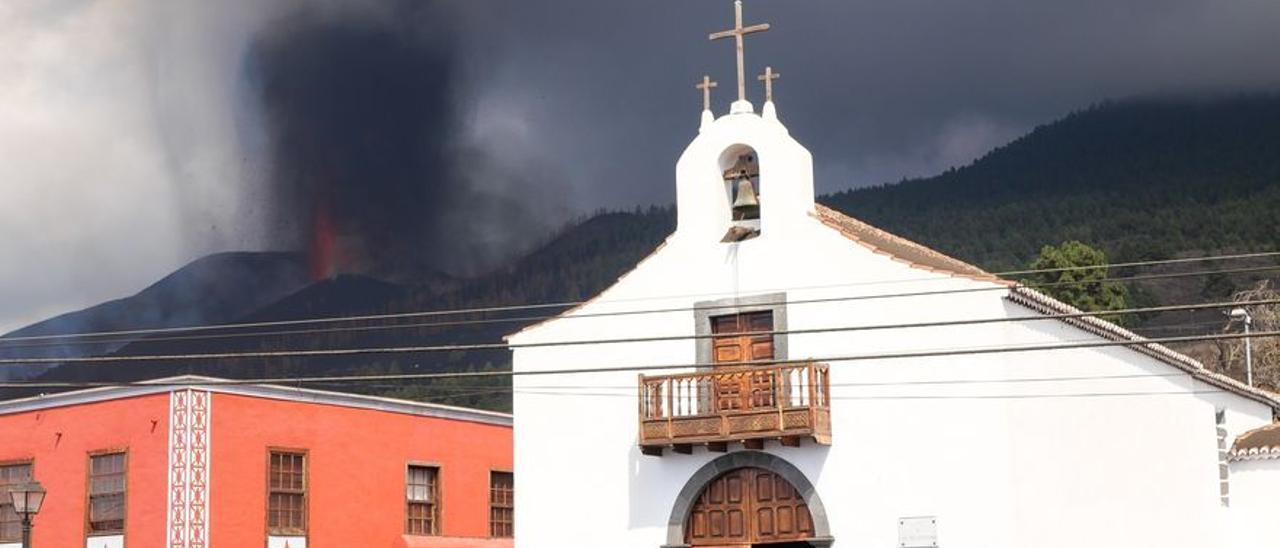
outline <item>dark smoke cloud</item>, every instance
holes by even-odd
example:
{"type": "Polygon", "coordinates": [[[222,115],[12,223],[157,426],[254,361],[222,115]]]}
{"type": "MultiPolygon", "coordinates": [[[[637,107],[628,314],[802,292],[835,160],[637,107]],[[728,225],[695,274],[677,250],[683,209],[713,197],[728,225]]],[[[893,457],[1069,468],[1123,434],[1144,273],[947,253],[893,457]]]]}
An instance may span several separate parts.
{"type": "Polygon", "coordinates": [[[378,14],[302,12],[268,27],[250,49],[247,61],[249,77],[257,89],[271,141],[273,166],[266,197],[271,207],[271,224],[281,247],[310,248],[321,274],[351,271],[404,279],[428,270],[467,275],[491,265],[546,230],[528,204],[486,189],[474,179],[479,175],[513,178],[526,177],[524,173],[495,173],[489,156],[462,143],[456,98],[459,93],[458,49],[455,37],[448,30],[449,15],[422,3],[405,2],[378,14]]]}

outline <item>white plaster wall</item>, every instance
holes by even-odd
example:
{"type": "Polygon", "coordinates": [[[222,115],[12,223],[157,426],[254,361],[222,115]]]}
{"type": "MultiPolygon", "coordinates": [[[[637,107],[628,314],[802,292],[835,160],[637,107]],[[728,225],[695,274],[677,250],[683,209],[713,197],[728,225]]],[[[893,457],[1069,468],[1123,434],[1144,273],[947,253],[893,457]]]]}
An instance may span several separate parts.
{"type": "Polygon", "coordinates": [[[1235,461],[1230,465],[1231,511],[1231,546],[1242,548],[1273,548],[1280,537],[1280,486],[1280,459],[1235,461]]]}
{"type": "MultiPolygon", "coordinates": [[[[903,359],[843,360],[837,358],[910,350],[973,348],[1090,340],[1093,336],[1056,321],[1040,321],[916,329],[853,331],[789,336],[789,359],[812,358],[831,363],[833,446],[765,447],[803,470],[824,500],[837,546],[896,546],[899,516],[938,515],[940,544],[949,548],[1159,546],[1163,548],[1215,546],[1223,533],[1226,511],[1218,506],[1214,409],[1226,406],[1232,435],[1269,422],[1271,411],[1261,404],[1218,392],[1171,367],[1132,350],[1109,348],[903,359]],[[1122,378],[1061,382],[977,382],[973,381],[1107,376],[1122,378]],[[1172,392],[1134,397],[1133,392],[1172,392]]],[[[513,336],[517,372],[695,362],[696,341],[519,348],[530,343],[639,336],[694,335],[693,312],[573,318],[582,314],[690,306],[702,300],[787,291],[789,330],[1036,314],[1004,299],[997,285],[915,269],[852,242],[812,217],[812,158],[779,125],[749,114],[723,117],[704,129],[677,164],[679,228],[664,247],[597,299],[566,317],[513,336]],[[740,142],[757,150],[761,169],[762,236],[737,244],[718,243],[728,224],[727,202],[715,163],[721,151],[740,142]],[[796,301],[952,289],[974,291],[931,296],[810,303],[796,301]]],[[[637,372],[516,377],[514,402],[518,547],[583,546],[655,547],[665,543],[667,522],[676,496],[694,471],[719,455],[697,448],[693,455],[641,456],[637,447],[637,372]]]]}

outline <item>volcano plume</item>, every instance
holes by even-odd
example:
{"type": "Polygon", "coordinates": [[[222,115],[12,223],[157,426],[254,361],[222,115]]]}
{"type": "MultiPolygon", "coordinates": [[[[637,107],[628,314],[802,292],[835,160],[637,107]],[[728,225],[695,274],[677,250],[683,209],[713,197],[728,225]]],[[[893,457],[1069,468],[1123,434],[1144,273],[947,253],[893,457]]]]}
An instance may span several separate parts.
{"type": "Polygon", "coordinates": [[[528,209],[502,196],[488,195],[469,179],[476,166],[461,163],[484,162],[486,157],[458,142],[458,47],[448,28],[447,14],[428,3],[392,2],[392,8],[353,15],[311,11],[288,17],[269,27],[250,48],[245,65],[260,104],[271,145],[272,168],[266,195],[273,234],[278,246],[310,252],[312,276],[322,278],[344,273],[368,274],[391,279],[412,277],[426,271],[466,274],[485,268],[527,242],[528,234],[542,233],[528,209]]]}

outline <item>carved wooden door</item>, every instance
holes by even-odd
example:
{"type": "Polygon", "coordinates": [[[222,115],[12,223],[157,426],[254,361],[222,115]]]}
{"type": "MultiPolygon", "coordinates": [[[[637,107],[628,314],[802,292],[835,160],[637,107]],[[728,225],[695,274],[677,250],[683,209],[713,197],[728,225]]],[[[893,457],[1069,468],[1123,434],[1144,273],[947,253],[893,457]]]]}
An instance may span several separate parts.
{"type": "MultiPolygon", "coordinates": [[[[774,359],[773,317],[771,311],[765,311],[721,316],[712,318],[713,348],[714,363],[741,367],[741,362],[754,361],[766,361],[774,359]]],[[[772,374],[767,373],[744,373],[718,379],[715,388],[716,410],[721,412],[773,406],[775,393],[772,374]]]]}
{"type": "Polygon", "coordinates": [[[720,476],[708,483],[696,502],[686,525],[686,535],[690,544],[701,546],[716,546],[740,544],[749,544],[751,540],[751,533],[748,528],[749,510],[749,499],[747,491],[750,485],[749,469],[738,469],[720,476]]]}
{"type": "Polygon", "coordinates": [[[812,519],[805,502],[796,489],[782,477],[765,470],[755,470],[753,477],[754,484],[751,488],[754,517],[755,542],[774,542],[796,540],[813,537],[812,519]]]}
{"type": "Polygon", "coordinates": [[[812,519],[804,500],[792,485],[780,476],[766,470],[754,468],[742,468],[725,473],[708,483],[695,503],[686,522],[685,536],[687,544],[700,547],[748,546],[759,543],[785,542],[808,539],[813,536],[812,519]]]}

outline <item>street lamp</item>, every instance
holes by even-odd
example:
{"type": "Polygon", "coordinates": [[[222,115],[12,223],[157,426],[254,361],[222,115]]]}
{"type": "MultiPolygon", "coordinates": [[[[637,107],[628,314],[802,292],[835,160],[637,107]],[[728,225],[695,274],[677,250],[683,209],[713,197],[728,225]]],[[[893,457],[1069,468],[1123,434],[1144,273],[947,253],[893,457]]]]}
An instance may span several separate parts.
{"type": "Polygon", "coordinates": [[[1246,359],[1246,368],[1247,384],[1253,387],[1252,376],[1252,359],[1250,329],[1251,331],[1252,317],[1245,308],[1236,308],[1231,310],[1229,314],[1232,319],[1239,319],[1243,320],[1246,347],[1245,351],[1246,359]]]}
{"type": "Polygon", "coordinates": [[[32,481],[9,488],[14,511],[22,517],[22,548],[30,548],[30,536],[33,516],[39,511],[45,497],[46,491],[40,483],[35,481],[32,481]]]}

